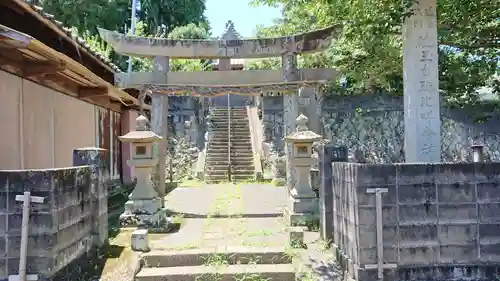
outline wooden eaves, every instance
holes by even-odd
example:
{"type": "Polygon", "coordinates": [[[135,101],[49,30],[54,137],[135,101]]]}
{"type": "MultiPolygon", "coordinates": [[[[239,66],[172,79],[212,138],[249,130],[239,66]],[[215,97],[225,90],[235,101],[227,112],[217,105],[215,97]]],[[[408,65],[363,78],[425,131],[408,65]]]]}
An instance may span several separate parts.
{"type": "Polygon", "coordinates": [[[138,109],[138,100],[122,90],[118,89],[66,55],[56,51],[30,36],[17,31],[0,24],[0,68],[11,73],[79,99],[119,112],[123,106],[138,109]]]}

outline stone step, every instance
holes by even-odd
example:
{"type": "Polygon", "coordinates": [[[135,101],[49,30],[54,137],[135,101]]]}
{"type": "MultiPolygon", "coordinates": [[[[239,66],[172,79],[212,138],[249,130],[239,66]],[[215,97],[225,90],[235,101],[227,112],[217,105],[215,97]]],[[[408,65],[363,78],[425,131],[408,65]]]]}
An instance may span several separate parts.
{"type": "MultiPolygon", "coordinates": [[[[231,136],[231,142],[249,142],[251,141],[251,137],[248,135],[240,135],[238,136],[231,136]]],[[[229,137],[227,136],[216,136],[211,139],[212,142],[217,141],[222,142],[220,141],[224,141],[228,142],[229,141],[229,137]]]]}
{"type": "MultiPolygon", "coordinates": [[[[245,155],[240,158],[239,156],[235,155],[231,155],[231,161],[234,163],[253,163],[254,158],[249,156],[250,155],[245,155]]],[[[216,157],[212,157],[208,156],[206,159],[206,162],[209,163],[227,163],[229,159],[228,155],[224,156],[216,157]]]]}
{"type": "MultiPolygon", "coordinates": [[[[241,161],[248,162],[252,161],[253,163],[254,156],[253,158],[253,154],[249,154],[245,153],[244,155],[242,152],[240,156],[238,153],[231,153],[231,160],[234,161],[241,161]]],[[[216,156],[211,158],[210,153],[207,156],[206,161],[210,160],[213,161],[227,161],[229,156],[230,155],[221,156],[220,153],[216,156]]]]}
{"type": "Polygon", "coordinates": [[[221,155],[222,154],[226,154],[231,153],[231,155],[236,156],[253,156],[253,152],[251,147],[250,147],[243,149],[236,149],[235,147],[231,147],[231,151],[229,153],[229,149],[227,145],[226,147],[210,147],[207,149],[208,155],[212,154],[213,153],[221,155]]]}
{"type": "MultiPolygon", "coordinates": [[[[231,173],[232,176],[236,175],[243,176],[253,176],[254,172],[254,168],[252,166],[251,169],[245,170],[241,170],[237,171],[233,170],[231,173]]],[[[208,169],[204,172],[207,174],[212,176],[216,175],[220,176],[229,174],[227,169],[222,170],[212,169],[214,170],[208,169]]]]}
{"type": "Polygon", "coordinates": [[[227,143],[221,142],[219,143],[211,143],[209,146],[209,148],[223,148],[227,149],[229,146],[233,149],[236,148],[246,149],[250,149],[251,151],[252,147],[251,144],[242,142],[243,143],[237,143],[231,142],[230,146],[229,144],[227,143]]]}
{"type": "Polygon", "coordinates": [[[226,120],[221,120],[219,121],[213,121],[212,123],[216,126],[223,126],[227,127],[227,126],[231,125],[231,127],[249,127],[248,120],[237,121],[233,120],[230,123],[226,120]]]}
{"type": "Polygon", "coordinates": [[[225,145],[223,146],[228,147],[230,142],[230,144],[233,146],[242,147],[247,147],[247,146],[251,147],[251,144],[249,140],[239,140],[233,139],[229,142],[229,141],[225,141],[220,140],[216,142],[212,141],[212,143],[211,141],[208,147],[210,148],[212,146],[219,147],[225,145]]]}
{"type": "MultiPolygon", "coordinates": [[[[248,131],[250,127],[246,124],[239,124],[241,125],[235,124],[231,124],[231,130],[236,131],[242,131],[246,130],[248,131]]],[[[212,129],[212,131],[216,132],[217,130],[220,131],[223,129],[229,130],[228,129],[229,125],[227,124],[216,124],[212,129]]]]}
{"type": "MultiPolygon", "coordinates": [[[[231,141],[251,141],[250,134],[246,133],[248,134],[232,135],[231,136],[231,141]]],[[[225,137],[224,135],[216,135],[212,137],[212,140],[229,140],[229,137],[226,133],[225,137]]]]}
{"type": "Polygon", "coordinates": [[[233,175],[231,179],[234,183],[235,180],[236,182],[241,181],[239,182],[244,181],[250,181],[254,180],[254,176],[253,175],[251,176],[245,176],[233,175]]]}
{"type": "Polygon", "coordinates": [[[222,114],[230,112],[232,114],[247,114],[247,110],[238,110],[232,109],[228,111],[227,108],[221,108],[217,110],[214,110],[210,111],[210,114],[222,114]]]}
{"type": "MultiPolygon", "coordinates": [[[[230,135],[232,139],[241,138],[250,139],[250,132],[240,131],[232,131],[230,134],[230,135]]],[[[226,131],[214,131],[212,137],[214,138],[218,137],[222,138],[223,137],[227,138],[229,137],[229,133],[226,131]]]]}
{"type": "MultiPolygon", "coordinates": [[[[246,165],[253,165],[253,161],[254,161],[253,157],[248,157],[242,158],[236,157],[232,157],[231,162],[232,160],[233,165],[237,166],[246,165]]],[[[225,157],[220,157],[214,158],[216,157],[207,158],[206,160],[206,164],[209,165],[223,165],[218,163],[224,163],[225,166],[228,162],[227,156],[225,157]]]]}
{"type": "MultiPolygon", "coordinates": [[[[216,128],[212,129],[212,132],[214,136],[217,135],[223,135],[223,134],[227,135],[229,132],[228,128],[227,127],[225,128],[216,128]]],[[[249,129],[243,129],[240,128],[236,129],[231,129],[230,131],[231,135],[235,135],[242,134],[250,135],[250,133],[249,129]]]]}
{"type": "MultiPolygon", "coordinates": [[[[236,161],[253,162],[254,158],[252,154],[244,154],[246,155],[241,155],[235,156],[237,155],[232,155],[232,159],[230,160],[236,161]]],[[[213,153],[215,154],[211,154],[207,155],[206,160],[221,161],[228,160],[228,156],[226,152],[226,154],[221,154],[213,153]]]]}
{"type": "Polygon", "coordinates": [[[231,117],[229,121],[229,116],[225,115],[227,116],[212,116],[211,119],[212,123],[221,122],[229,123],[230,120],[232,122],[230,123],[237,122],[239,123],[244,122],[248,122],[248,117],[244,116],[235,116],[231,115],[230,117],[231,117]]]}
{"type": "MultiPolygon", "coordinates": [[[[223,120],[228,120],[229,118],[230,117],[226,114],[214,114],[216,115],[211,115],[211,119],[212,121],[223,120]]],[[[246,114],[242,115],[238,114],[233,114],[230,116],[232,120],[248,120],[248,116],[246,114]]]]}
{"type": "MultiPolygon", "coordinates": [[[[259,276],[259,280],[286,281],[295,281],[295,270],[293,264],[269,264],[243,265],[239,265],[217,266],[218,267],[198,266],[166,267],[144,268],[139,271],[135,277],[135,281],[197,281],[201,280],[220,281],[226,281],[245,280],[247,279],[235,279],[235,277],[244,276],[248,276],[251,278],[254,276],[259,276]]],[[[258,280],[254,278],[250,280],[258,280]]]]}
{"type": "MultiPolygon", "coordinates": [[[[221,165],[219,166],[212,166],[208,167],[205,169],[205,173],[209,174],[218,175],[227,174],[228,172],[228,166],[221,165]]],[[[232,169],[232,174],[245,175],[253,175],[255,171],[253,165],[246,165],[245,167],[241,166],[237,169],[233,166],[231,167],[232,169]]]]}
{"type": "MultiPolygon", "coordinates": [[[[231,137],[231,142],[234,143],[249,143],[251,140],[251,138],[247,136],[246,137],[240,136],[242,137],[231,137]]],[[[210,143],[225,143],[227,144],[229,140],[230,139],[226,136],[225,138],[221,137],[215,138],[212,139],[210,143]]]]}
{"type": "Polygon", "coordinates": [[[190,249],[162,251],[153,251],[143,254],[141,260],[142,264],[147,267],[165,267],[188,266],[196,266],[203,265],[214,256],[227,262],[227,264],[247,264],[251,263],[262,264],[274,264],[291,263],[290,255],[285,254],[285,250],[281,248],[271,248],[229,247],[225,247],[221,249],[208,248],[200,249],[190,249]]]}

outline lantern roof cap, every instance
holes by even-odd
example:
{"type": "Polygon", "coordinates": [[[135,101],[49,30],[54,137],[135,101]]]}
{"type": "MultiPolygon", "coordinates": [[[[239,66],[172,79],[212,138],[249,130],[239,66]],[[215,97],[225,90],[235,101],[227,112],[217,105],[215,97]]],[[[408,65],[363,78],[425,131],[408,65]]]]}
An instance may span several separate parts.
{"type": "Polygon", "coordinates": [[[153,132],[149,128],[149,120],[145,116],[141,115],[136,118],[136,127],[135,131],[131,131],[125,135],[119,137],[119,141],[125,142],[152,143],[164,139],[153,132]]]}

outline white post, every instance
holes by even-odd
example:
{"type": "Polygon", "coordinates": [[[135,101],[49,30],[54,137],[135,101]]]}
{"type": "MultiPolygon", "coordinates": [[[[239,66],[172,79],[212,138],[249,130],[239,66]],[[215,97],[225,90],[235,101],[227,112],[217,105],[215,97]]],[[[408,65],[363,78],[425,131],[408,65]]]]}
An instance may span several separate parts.
{"type": "Polygon", "coordinates": [[[418,0],[414,7],[414,15],[406,19],[403,25],[403,45],[404,91],[405,162],[441,162],[440,109],[438,70],[438,44],[436,14],[436,0],[418,0]]]}
{"type": "Polygon", "coordinates": [[[24,195],[17,195],[15,199],[19,201],[23,202],[22,225],[19,266],[19,275],[10,275],[8,281],[34,281],[38,280],[38,275],[35,274],[31,275],[26,274],[27,253],[28,247],[28,231],[30,210],[30,206],[31,202],[38,203],[43,203],[44,199],[43,197],[39,197],[31,196],[30,192],[24,192],[24,195]]]}
{"type": "Polygon", "coordinates": [[[378,280],[383,280],[384,274],[384,269],[393,269],[397,268],[397,264],[389,264],[384,262],[383,253],[384,248],[383,241],[383,207],[382,194],[388,192],[388,188],[368,188],[367,193],[375,194],[376,200],[376,222],[375,220],[376,228],[377,254],[377,264],[369,264],[365,265],[364,269],[377,269],[377,274],[378,280]]]}

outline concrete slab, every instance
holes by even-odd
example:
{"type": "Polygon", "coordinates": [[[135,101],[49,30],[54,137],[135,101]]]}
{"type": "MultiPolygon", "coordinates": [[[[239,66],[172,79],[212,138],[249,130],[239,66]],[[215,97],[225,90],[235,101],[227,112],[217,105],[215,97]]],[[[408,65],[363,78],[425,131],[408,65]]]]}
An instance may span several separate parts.
{"type": "Polygon", "coordinates": [[[179,232],[167,235],[163,238],[151,241],[151,250],[170,249],[187,249],[209,247],[240,246],[255,247],[284,247],[287,242],[287,235],[285,222],[282,216],[286,198],[286,188],[276,187],[269,184],[220,184],[189,188],[178,188],[166,196],[166,205],[168,209],[185,217],[183,224],[179,232]]]}
{"type": "Polygon", "coordinates": [[[291,281],[295,280],[295,268],[290,264],[259,264],[257,265],[232,265],[220,267],[197,266],[183,267],[167,267],[145,268],[140,271],[136,276],[136,281],[190,281],[207,280],[234,281],[236,276],[240,275],[253,276],[257,276],[262,280],[285,281],[291,281]]]}

